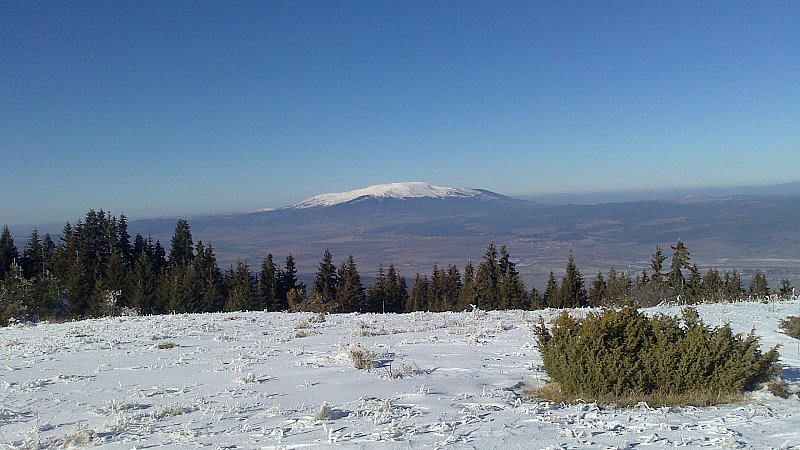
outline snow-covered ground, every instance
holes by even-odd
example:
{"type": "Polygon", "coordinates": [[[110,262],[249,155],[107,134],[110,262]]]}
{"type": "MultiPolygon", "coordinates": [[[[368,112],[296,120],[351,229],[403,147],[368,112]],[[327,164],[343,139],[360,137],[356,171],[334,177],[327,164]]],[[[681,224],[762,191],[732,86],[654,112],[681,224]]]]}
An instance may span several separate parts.
{"type": "MultiPolygon", "coordinates": [[[[676,446],[724,448],[800,448],[800,398],[780,399],[763,390],[749,394],[745,403],[707,408],[651,408],[644,404],[630,409],[603,409],[592,403],[569,406],[523,401],[522,389],[538,385],[546,379],[532,330],[539,317],[552,318],[558,311],[419,313],[403,315],[329,315],[321,323],[315,314],[245,313],[113,318],[0,329],[0,447],[44,448],[88,443],[97,447],[126,449],[158,446],[236,448],[374,447],[391,448],[638,448],[676,446]],[[372,352],[375,362],[371,370],[356,369],[351,354],[372,352]]],[[[800,342],[778,332],[779,319],[800,314],[800,300],[785,302],[702,305],[698,309],[705,322],[716,325],[727,321],[740,333],[755,327],[765,348],[781,344],[781,363],[785,365],[784,377],[795,391],[800,388],[800,342]]],[[[665,306],[648,310],[677,314],[680,308],[665,306]]]]}

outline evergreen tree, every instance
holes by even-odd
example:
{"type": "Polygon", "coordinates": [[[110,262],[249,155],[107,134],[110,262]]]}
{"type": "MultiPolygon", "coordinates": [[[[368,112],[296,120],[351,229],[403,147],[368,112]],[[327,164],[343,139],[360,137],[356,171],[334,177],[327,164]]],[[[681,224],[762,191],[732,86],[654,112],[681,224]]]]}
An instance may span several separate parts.
{"type": "Polygon", "coordinates": [[[459,296],[458,306],[458,310],[464,310],[469,309],[471,305],[478,305],[478,296],[475,270],[471,261],[468,261],[464,268],[464,274],[462,286],[459,296]]]}
{"type": "Polygon", "coordinates": [[[384,292],[385,290],[387,303],[386,304],[385,312],[402,313],[408,297],[406,282],[404,278],[398,275],[395,265],[391,262],[386,273],[384,292]]]}
{"type": "Polygon", "coordinates": [[[726,271],[724,275],[723,287],[725,294],[725,298],[728,300],[736,300],[741,298],[744,291],[743,288],[741,274],[735,269],[729,272],[726,271]]]}
{"type": "Polygon", "coordinates": [[[784,299],[789,299],[794,293],[794,289],[788,279],[785,278],[781,280],[781,285],[779,291],[779,296],[784,299]]]}
{"type": "Polygon", "coordinates": [[[44,248],[39,238],[38,231],[34,229],[27,245],[26,246],[21,259],[21,264],[23,271],[25,277],[29,279],[36,277],[44,271],[44,248]]]}
{"type": "Polygon", "coordinates": [[[187,220],[182,218],[177,221],[173,236],[171,241],[171,245],[169,255],[169,263],[170,267],[175,267],[188,265],[194,258],[193,250],[194,244],[193,245],[191,230],[187,220]]]}
{"type": "Polygon", "coordinates": [[[339,281],[336,269],[331,252],[327,248],[319,265],[319,266],[313,286],[311,296],[313,302],[323,305],[329,305],[336,299],[336,291],[339,281]]]}
{"type": "Polygon", "coordinates": [[[530,309],[535,310],[543,309],[548,307],[544,300],[535,286],[532,286],[530,291],[528,295],[530,300],[530,309]]]}
{"type": "Polygon", "coordinates": [[[386,280],[384,271],[382,267],[379,267],[375,282],[369,284],[366,290],[366,303],[360,312],[366,312],[379,313],[386,312],[386,306],[388,302],[388,297],[386,291],[386,280]]]}
{"type": "Polygon", "coordinates": [[[723,281],[716,268],[709,268],[703,277],[700,290],[702,298],[707,301],[720,301],[725,297],[725,293],[723,281]]]}
{"type": "Polygon", "coordinates": [[[0,279],[4,279],[6,275],[10,271],[12,264],[19,264],[19,258],[20,259],[18,250],[14,243],[13,239],[7,226],[3,226],[2,234],[0,234],[0,279]]]}
{"type": "Polygon", "coordinates": [[[671,247],[674,251],[670,267],[670,271],[668,275],[668,281],[670,286],[677,292],[682,295],[686,295],[687,290],[686,281],[681,269],[690,269],[689,261],[690,259],[689,253],[683,242],[679,239],[674,247],[671,247]]]}
{"type": "Polygon", "coordinates": [[[340,267],[338,273],[340,284],[337,290],[336,302],[339,309],[343,312],[352,312],[357,311],[365,304],[365,290],[353,256],[350,254],[347,259],[340,267]]]}
{"type": "Polygon", "coordinates": [[[56,245],[53,241],[49,233],[44,236],[42,243],[43,259],[43,265],[44,271],[49,272],[54,272],[54,266],[55,254],[57,249],[56,245]]]}
{"type": "Polygon", "coordinates": [[[140,314],[156,314],[156,304],[157,276],[154,270],[152,262],[146,251],[142,249],[135,261],[131,271],[130,282],[130,305],[138,310],[140,314]]]}
{"type": "MultiPolygon", "coordinates": [[[[618,273],[613,267],[609,271],[605,295],[607,303],[610,303],[616,305],[622,305],[627,298],[630,297],[633,283],[628,273],[624,271],[618,273]]],[[[645,285],[650,282],[646,280],[645,285]]],[[[644,275],[646,278],[646,271],[644,275]]]]}
{"type": "Polygon", "coordinates": [[[699,297],[700,297],[702,288],[702,279],[698,265],[694,262],[689,269],[690,273],[690,277],[687,281],[687,290],[686,294],[688,298],[692,302],[696,302],[699,297]]]}
{"type": "Polygon", "coordinates": [[[605,305],[607,300],[606,293],[608,285],[604,277],[603,276],[602,272],[599,272],[593,282],[588,295],[589,302],[589,306],[593,307],[597,307],[605,305]]]}
{"type": "Polygon", "coordinates": [[[280,306],[277,299],[280,291],[277,267],[273,260],[273,256],[270,252],[262,261],[259,275],[258,286],[258,295],[264,308],[270,311],[277,311],[281,310],[280,306]]]}
{"type": "MultiPolygon", "coordinates": [[[[225,299],[222,278],[222,274],[217,264],[217,260],[211,245],[207,246],[203,245],[202,241],[198,241],[196,248],[195,259],[193,265],[196,271],[196,275],[200,282],[200,299],[199,310],[203,312],[217,312],[224,310],[225,299]]],[[[265,305],[262,298],[259,297],[260,309],[264,309],[265,305]]]]}
{"type": "Polygon", "coordinates": [[[483,261],[478,266],[476,277],[476,283],[478,295],[478,302],[477,307],[488,310],[499,308],[499,291],[498,286],[500,275],[499,263],[497,257],[497,249],[492,242],[486,250],[483,261]]]}
{"type": "Polygon", "coordinates": [[[286,257],[285,264],[285,269],[279,274],[280,280],[279,284],[280,288],[278,296],[279,310],[285,310],[289,308],[288,299],[288,295],[290,290],[294,289],[305,292],[306,284],[298,281],[296,265],[292,254],[291,253],[286,257]]]}
{"type": "Polygon", "coordinates": [[[565,273],[560,284],[560,291],[559,296],[564,307],[569,308],[582,307],[587,306],[587,294],[584,285],[584,281],[580,272],[574,261],[574,257],[571,249],[565,269],[565,273]]]}
{"type": "Polygon", "coordinates": [[[254,309],[257,300],[255,279],[250,271],[249,267],[245,262],[239,261],[236,266],[236,269],[231,271],[227,280],[228,288],[228,298],[225,307],[225,311],[245,311],[254,309]]]}
{"type": "Polygon", "coordinates": [[[90,302],[94,289],[93,274],[89,272],[83,255],[78,251],[76,251],[74,257],[70,259],[67,267],[67,271],[62,281],[65,291],[66,299],[68,303],[70,315],[74,317],[83,317],[90,313],[91,302],[90,302]]]}
{"type": "Polygon", "coordinates": [[[557,281],[552,270],[551,269],[546,285],[546,289],[543,298],[543,304],[549,307],[558,308],[562,308],[564,307],[560,297],[560,289],[558,285],[557,281]]]}
{"type": "Polygon", "coordinates": [[[127,218],[123,212],[118,220],[114,229],[115,235],[115,250],[121,257],[126,269],[131,267],[138,253],[134,253],[135,250],[130,241],[131,236],[128,232],[127,218]]]}
{"type": "Polygon", "coordinates": [[[15,260],[13,260],[6,271],[0,287],[0,326],[7,326],[12,318],[17,320],[22,319],[28,314],[28,310],[30,285],[30,281],[24,278],[21,268],[17,264],[15,260]]]}
{"type": "Polygon", "coordinates": [[[770,295],[770,291],[766,277],[764,273],[760,270],[756,270],[754,275],[750,282],[749,287],[749,293],[751,297],[756,298],[761,298],[766,297],[770,295]]]}
{"type": "Polygon", "coordinates": [[[499,303],[501,309],[521,309],[526,310],[530,308],[529,300],[527,296],[526,289],[516,269],[516,264],[510,261],[510,257],[505,245],[500,248],[499,272],[500,270],[499,283],[499,303]]]}
{"type": "Polygon", "coordinates": [[[418,272],[415,277],[411,292],[408,297],[405,310],[406,312],[425,311],[428,309],[427,303],[428,281],[427,277],[420,275],[418,272]]]}
{"type": "Polygon", "coordinates": [[[657,245],[655,251],[652,256],[650,265],[653,271],[653,273],[650,279],[653,284],[659,284],[663,282],[663,264],[666,259],[666,256],[664,256],[660,245],[657,245]]]}
{"type": "Polygon", "coordinates": [[[150,253],[151,257],[151,262],[154,270],[157,275],[164,271],[167,267],[166,251],[160,243],[160,240],[156,240],[155,245],[151,249],[150,253]]]}

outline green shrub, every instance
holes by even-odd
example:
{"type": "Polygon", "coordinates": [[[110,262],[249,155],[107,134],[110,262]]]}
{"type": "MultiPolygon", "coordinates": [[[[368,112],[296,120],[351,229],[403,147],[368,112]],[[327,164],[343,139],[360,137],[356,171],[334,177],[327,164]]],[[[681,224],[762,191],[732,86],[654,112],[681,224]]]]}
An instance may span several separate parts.
{"type": "Polygon", "coordinates": [[[796,339],[800,339],[800,317],[796,316],[790,316],[780,322],[780,327],[784,332],[786,334],[796,339]]]}
{"type": "Polygon", "coordinates": [[[743,391],[769,379],[775,373],[778,356],[777,347],[761,354],[758,337],[752,332],[745,337],[733,333],[728,325],[716,328],[707,327],[698,317],[696,310],[687,307],[682,318],[660,315],[650,318],[631,307],[620,309],[606,309],[600,314],[591,313],[584,319],[573,318],[566,311],[555,319],[549,331],[542,320],[535,330],[545,369],[557,387],[543,390],[538,394],[560,401],[581,398],[605,403],[628,404],[644,401],[653,404],[687,404],[700,406],[731,401],[743,391]]]}

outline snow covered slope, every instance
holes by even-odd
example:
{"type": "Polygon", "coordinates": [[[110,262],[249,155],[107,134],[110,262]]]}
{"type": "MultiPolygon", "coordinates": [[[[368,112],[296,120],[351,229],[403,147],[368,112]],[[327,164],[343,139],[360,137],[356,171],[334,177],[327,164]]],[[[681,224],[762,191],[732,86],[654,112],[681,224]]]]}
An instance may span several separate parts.
{"type": "MultiPolygon", "coordinates": [[[[539,318],[552,319],[558,310],[532,312],[511,311],[393,314],[336,314],[319,321],[316,315],[259,312],[111,318],[0,329],[0,448],[70,448],[91,445],[100,449],[166,448],[333,448],[486,448],[509,449],[564,448],[799,448],[800,399],[796,396],[783,400],[763,390],[749,394],[744,403],[705,408],[652,408],[644,404],[628,409],[601,408],[591,403],[571,406],[525,401],[521,390],[541,384],[547,378],[532,330],[539,318]],[[358,350],[369,352],[374,365],[369,371],[355,368],[351,355],[358,350]]],[[[746,333],[754,328],[766,349],[779,343],[784,376],[792,391],[800,389],[800,342],[777,331],[780,319],[800,313],[800,300],[784,302],[697,305],[702,319],[715,326],[729,321],[735,331],[746,333]]],[[[647,311],[678,314],[678,307],[660,306],[647,311]]]]}
{"type": "Polygon", "coordinates": [[[292,208],[328,207],[365,198],[387,198],[398,199],[421,198],[457,198],[480,197],[485,195],[482,191],[471,189],[461,189],[431,185],[423,182],[404,182],[375,185],[364,188],[346,192],[321,194],[302,201],[292,206],[292,208]]]}

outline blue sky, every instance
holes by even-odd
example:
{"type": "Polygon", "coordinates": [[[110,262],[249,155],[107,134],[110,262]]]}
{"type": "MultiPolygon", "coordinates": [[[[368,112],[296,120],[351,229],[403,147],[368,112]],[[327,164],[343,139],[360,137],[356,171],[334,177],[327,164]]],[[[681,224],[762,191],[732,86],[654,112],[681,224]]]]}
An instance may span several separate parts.
{"type": "Polygon", "coordinates": [[[800,3],[796,2],[332,2],[0,2],[0,224],[59,222],[81,218],[90,207],[125,213],[131,218],[185,216],[283,206],[320,193],[349,190],[379,183],[418,180],[446,186],[483,188],[511,195],[777,183],[800,180],[800,3]]]}

